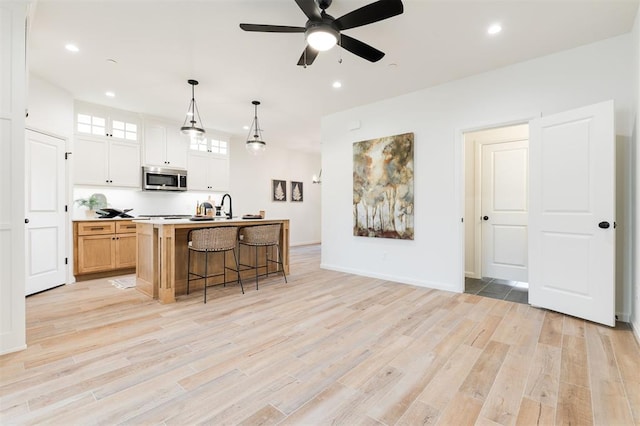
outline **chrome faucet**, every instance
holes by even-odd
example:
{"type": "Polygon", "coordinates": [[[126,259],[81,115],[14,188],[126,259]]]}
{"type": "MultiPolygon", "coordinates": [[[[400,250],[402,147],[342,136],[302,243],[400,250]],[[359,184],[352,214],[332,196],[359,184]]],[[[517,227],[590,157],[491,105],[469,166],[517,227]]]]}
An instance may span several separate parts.
{"type": "Polygon", "coordinates": [[[220,207],[224,206],[225,197],[226,199],[228,196],[229,202],[229,209],[227,214],[226,212],[227,218],[228,219],[232,219],[232,199],[230,195],[230,194],[227,193],[223,195],[220,206],[220,207]]]}

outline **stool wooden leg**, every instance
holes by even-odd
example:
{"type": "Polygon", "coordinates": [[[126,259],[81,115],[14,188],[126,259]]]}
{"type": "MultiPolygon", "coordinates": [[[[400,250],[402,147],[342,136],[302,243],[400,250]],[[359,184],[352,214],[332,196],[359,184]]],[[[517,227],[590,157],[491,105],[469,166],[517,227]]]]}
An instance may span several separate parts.
{"type": "Polygon", "coordinates": [[[256,286],[256,290],[258,290],[258,247],[256,246],[254,246],[255,250],[255,266],[254,264],[255,270],[256,286]]]}
{"type": "Polygon", "coordinates": [[[276,248],[278,256],[279,264],[283,274],[284,280],[285,278],[285,283],[287,283],[287,279],[283,264],[281,253],[279,245],[275,245],[276,248]]]}
{"type": "Polygon", "coordinates": [[[240,274],[239,264],[238,259],[236,255],[235,249],[232,249],[233,257],[234,255],[234,260],[236,264],[236,269],[237,273],[238,281],[241,286],[242,294],[244,294],[244,290],[243,285],[240,274]]]}
{"type": "Polygon", "coordinates": [[[191,273],[190,256],[191,249],[188,249],[188,253],[187,272],[187,294],[189,294],[189,289],[191,273]]]}
{"type": "Polygon", "coordinates": [[[206,305],[207,301],[207,286],[208,266],[208,251],[209,250],[205,251],[205,263],[204,282],[204,302],[206,305]]]}
{"type": "Polygon", "coordinates": [[[226,276],[226,269],[227,271],[226,264],[226,251],[222,251],[221,253],[223,258],[223,279],[224,277],[223,287],[226,287],[226,281],[227,283],[226,276]]]}

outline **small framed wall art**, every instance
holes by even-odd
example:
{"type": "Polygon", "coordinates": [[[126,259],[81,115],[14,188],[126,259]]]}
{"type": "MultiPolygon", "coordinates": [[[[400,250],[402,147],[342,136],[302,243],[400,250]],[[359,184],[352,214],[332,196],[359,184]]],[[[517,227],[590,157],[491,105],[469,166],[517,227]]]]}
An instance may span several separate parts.
{"type": "Polygon", "coordinates": [[[287,201],[286,182],[285,180],[280,180],[272,179],[272,201],[287,201]]]}
{"type": "Polygon", "coordinates": [[[303,200],[303,182],[301,182],[291,181],[291,201],[294,202],[302,202],[303,200]]]}

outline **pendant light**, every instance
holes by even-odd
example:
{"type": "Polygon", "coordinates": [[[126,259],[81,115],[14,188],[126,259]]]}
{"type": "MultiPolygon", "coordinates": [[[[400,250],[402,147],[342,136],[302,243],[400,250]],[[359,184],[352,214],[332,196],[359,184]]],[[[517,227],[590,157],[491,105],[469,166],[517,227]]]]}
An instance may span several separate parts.
{"type": "Polygon", "coordinates": [[[192,96],[184,122],[181,128],[181,132],[188,135],[192,137],[201,137],[205,132],[204,128],[197,126],[198,122],[200,123],[199,125],[202,126],[202,121],[200,117],[194,95],[194,91],[195,85],[199,84],[197,80],[189,79],[188,82],[192,87],[192,96]]]}
{"type": "Polygon", "coordinates": [[[261,131],[258,120],[257,113],[257,108],[260,102],[255,100],[251,102],[253,103],[255,110],[254,119],[250,128],[246,143],[246,149],[254,155],[258,155],[263,152],[264,152],[266,148],[266,144],[263,140],[261,131]],[[250,139],[252,135],[253,133],[253,139],[250,139]]]}

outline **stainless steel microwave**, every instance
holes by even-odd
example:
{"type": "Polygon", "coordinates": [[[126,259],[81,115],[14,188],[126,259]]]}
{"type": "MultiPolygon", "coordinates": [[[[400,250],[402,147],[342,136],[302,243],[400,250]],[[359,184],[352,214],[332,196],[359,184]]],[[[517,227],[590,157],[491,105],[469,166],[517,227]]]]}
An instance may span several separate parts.
{"type": "Polygon", "coordinates": [[[142,189],[145,190],[170,191],[187,191],[187,171],[182,169],[176,169],[157,167],[142,167],[142,189]]]}

